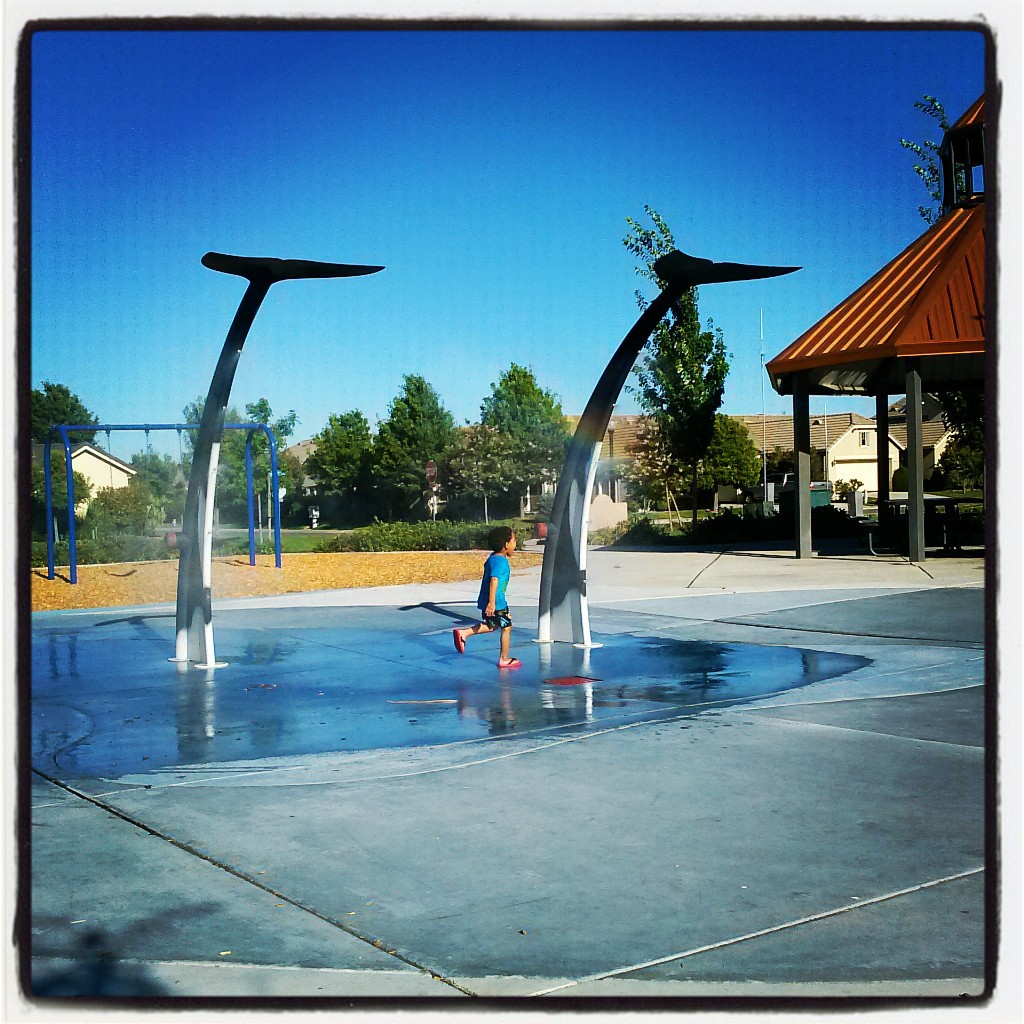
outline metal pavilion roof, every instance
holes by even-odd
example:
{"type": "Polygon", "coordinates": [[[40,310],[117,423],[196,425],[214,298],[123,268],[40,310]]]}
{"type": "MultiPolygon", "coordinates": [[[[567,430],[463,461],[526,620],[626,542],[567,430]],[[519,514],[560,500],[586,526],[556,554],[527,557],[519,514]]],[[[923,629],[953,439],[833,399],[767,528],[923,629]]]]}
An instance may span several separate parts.
{"type": "Polygon", "coordinates": [[[985,108],[984,95],[982,95],[963,113],[950,130],[954,131],[971,126],[984,123],[985,108]]]}
{"type": "Polygon", "coordinates": [[[899,365],[900,357],[920,356],[924,385],[933,388],[984,380],[985,324],[985,203],[971,207],[952,209],[874,276],[766,365],[773,387],[781,394],[792,393],[792,374],[806,370],[810,393],[876,394],[880,392],[901,393],[904,369],[899,365]]]}

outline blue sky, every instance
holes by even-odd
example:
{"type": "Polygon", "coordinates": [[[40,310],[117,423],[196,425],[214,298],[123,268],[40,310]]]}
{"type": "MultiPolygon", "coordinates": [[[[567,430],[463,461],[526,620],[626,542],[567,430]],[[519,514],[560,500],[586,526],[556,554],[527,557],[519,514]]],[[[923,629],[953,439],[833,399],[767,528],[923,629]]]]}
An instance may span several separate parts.
{"type": "MultiPolygon", "coordinates": [[[[276,413],[298,412],[297,439],[318,433],[330,413],[359,408],[369,419],[384,418],[406,372],[425,375],[459,422],[476,420],[482,400],[511,360],[529,365],[569,412],[581,411],[604,365],[637,315],[633,261],[620,240],[647,202],[666,217],[680,249],[710,259],[803,266],[787,278],[701,288],[700,314],[722,328],[732,359],[723,412],[761,412],[760,309],[769,360],[926,229],[916,209],[926,195],[899,138],[936,138],[931,121],[912,107],[924,92],[937,95],[953,121],[984,89],[984,39],[966,30],[765,30],[558,31],[41,31],[32,47],[32,383],[64,382],[105,422],[180,421],[184,404],[204,393],[245,282],[201,267],[202,253],[212,251],[384,265],[383,273],[362,279],[286,282],[273,286],[245,346],[231,398],[238,407],[265,396],[276,413]]],[[[124,458],[141,445],[139,435],[113,435],[112,449],[124,458]]],[[[827,410],[873,411],[866,401],[832,399],[827,410]]],[[[767,412],[791,409],[768,386],[767,412]]],[[[154,447],[177,453],[176,439],[153,436],[154,447]]],[[[617,411],[635,411],[625,394],[617,411]]]]}

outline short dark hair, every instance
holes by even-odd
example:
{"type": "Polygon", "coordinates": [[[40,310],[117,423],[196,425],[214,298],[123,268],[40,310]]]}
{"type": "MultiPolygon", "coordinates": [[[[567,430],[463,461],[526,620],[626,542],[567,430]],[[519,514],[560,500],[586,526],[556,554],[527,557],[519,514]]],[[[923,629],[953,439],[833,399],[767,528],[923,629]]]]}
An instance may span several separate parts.
{"type": "Polygon", "coordinates": [[[492,552],[496,553],[506,546],[514,535],[514,530],[510,527],[506,525],[498,526],[491,530],[489,537],[492,552]]]}

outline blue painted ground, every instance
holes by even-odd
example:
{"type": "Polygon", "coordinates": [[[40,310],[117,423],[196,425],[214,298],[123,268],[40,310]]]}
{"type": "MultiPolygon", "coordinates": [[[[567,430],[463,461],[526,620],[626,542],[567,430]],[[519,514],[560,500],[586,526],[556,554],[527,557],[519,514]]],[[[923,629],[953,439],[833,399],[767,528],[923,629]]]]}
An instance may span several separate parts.
{"type": "Polygon", "coordinates": [[[472,637],[462,657],[452,647],[451,626],[468,621],[463,606],[416,605],[404,608],[258,609],[222,611],[215,618],[217,655],[229,665],[215,671],[181,671],[167,660],[173,652],[173,613],[53,613],[34,616],[32,652],[32,764],[39,770],[66,778],[110,778],[172,766],[336,751],[407,747],[555,729],[584,729],[738,703],[844,674],[868,664],[866,658],[786,647],[667,639],[627,633],[594,636],[605,646],[585,652],[564,644],[540,645],[530,642],[536,631],[516,625],[513,652],[524,661],[521,670],[498,671],[496,636],[472,637]]]}

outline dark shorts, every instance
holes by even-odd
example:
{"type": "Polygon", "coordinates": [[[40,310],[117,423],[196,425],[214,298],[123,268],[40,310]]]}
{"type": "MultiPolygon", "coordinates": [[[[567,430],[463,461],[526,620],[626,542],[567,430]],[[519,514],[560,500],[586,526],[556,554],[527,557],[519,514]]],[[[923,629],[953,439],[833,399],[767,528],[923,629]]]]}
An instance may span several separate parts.
{"type": "Polygon", "coordinates": [[[482,622],[493,629],[508,628],[512,627],[512,621],[509,608],[494,611],[496,612],[491,617],[481,614],[482,622]]]}

